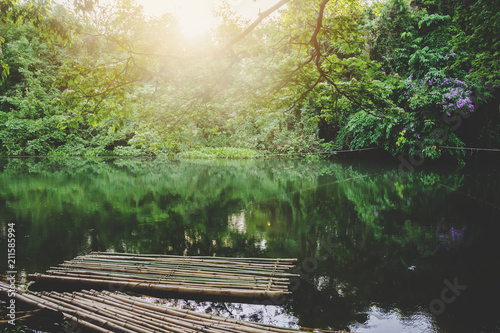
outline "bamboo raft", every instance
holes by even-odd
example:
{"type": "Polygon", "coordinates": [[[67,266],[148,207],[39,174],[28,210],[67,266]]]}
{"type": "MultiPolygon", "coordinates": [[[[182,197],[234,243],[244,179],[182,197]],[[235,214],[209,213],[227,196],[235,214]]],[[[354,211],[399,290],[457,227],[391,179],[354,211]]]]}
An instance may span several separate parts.
{"type": "Polygon", "coordinates": [[[288,287],[290,283],[290,278],[299,276],[288,272],[296,263],[296,259],[240,258],[205,257],[193,257],[162,255],[151,255],[116,253],[93,253],[78,257],[50,269],[43,274],[28,274],[28,280],[35,281],[40,284],[65,285],[76,285],[95,288],[113,290],[110,286],[116,289],[152,294],[159,292],[163,293],[186,294],[193,296],[204,296],[231,297],[243,299],[274,298],[290,294],[288,287]]]}
{"type": "MultiPolygon", "coordinates": [[[[297,330],[280,328],[202,313],[151,303],[128,296],[106,291],[100,292],[94,290],[68,293],[50,292],[33,292],[16,290],[14,295],[15,299],[28,306],[62,314],[65,320],[73,323],[87,331],[112,333],[117,332],[127,333],[134,332],[142,333],[163,332],[188,333],[198,332],[217,333],[229,333],[236,332],[259,333],[271,332],[282,333],[301,332],[297,330]]],[[[5,298],[9,288],[7,284],[0,282],[0,292],[5,298]]]]}

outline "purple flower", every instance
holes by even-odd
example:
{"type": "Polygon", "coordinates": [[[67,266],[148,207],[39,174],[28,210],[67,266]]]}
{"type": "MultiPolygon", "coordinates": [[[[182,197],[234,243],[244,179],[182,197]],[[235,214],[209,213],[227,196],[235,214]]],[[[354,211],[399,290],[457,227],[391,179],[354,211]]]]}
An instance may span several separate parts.
{"type": "Polygon", "coordinates": [[[446,248],[450,248],[450,247],[455,245],[462,240],[465,234],[465,232],[467,228],[466,227],[462,227],[461,229],[454,228],[453,226],[449,228],[446,226],[442,226],[438,225],[437,230],[436,230],[443,244],[446,248]]]}
{"type": "Polygon", "coordinates": [[[413,78],[414,74],[412,73],[409,77],[411,80],[413,78]]]}
{"type": "Polygon", "coordinates": [[[452,56],[455,57],[456,55],[453,50],[450,50],[452,56]]]}

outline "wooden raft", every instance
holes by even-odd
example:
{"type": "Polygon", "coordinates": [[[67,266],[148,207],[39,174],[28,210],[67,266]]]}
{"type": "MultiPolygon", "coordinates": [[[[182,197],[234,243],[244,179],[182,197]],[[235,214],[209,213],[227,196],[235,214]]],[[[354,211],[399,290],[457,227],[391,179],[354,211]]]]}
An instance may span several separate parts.
{"type": "MultiPolygon", "coordinates": [[[[141,333],[164,332],[189,333],[195,332],[224,333],[238,332],[257,333],[273,332],[280,333],[301,332],[296,330],[280,328],[270,326],[251,323],[239,320],[208,314],[151,303],[128,296],[107,291],[99,292],[94,290],[68,293],[48,292],[33,292],[16,290],[14,296],[16,300],[27,305],[63,314],[65,320],[76,324],[76,330],[79,327],[88,331],[112,333],[110,332],[137,332],[141,333]]],[[[8,285],[0,281],[0,294],[7,295],[8,285]]]]}
{"type": "Polygon", "coordinates": [[[44,284],[66,284],[83,285],[98,289],[117,290],[124,290],[149,293],[160,292],[197,295],[202,296],[215,296],[245,298],[266,298],[279,297],[289,294],[288,287],[290,283],[290,278],[299,276],[288,272],[296,263],[296,259],[240,258],[206,257],[192,257],[161,255],[151,255],[116,253],[92,253],[85,256],[81,256],[52,268],[44,274],[30,274],[27,279],[44,284]]]}

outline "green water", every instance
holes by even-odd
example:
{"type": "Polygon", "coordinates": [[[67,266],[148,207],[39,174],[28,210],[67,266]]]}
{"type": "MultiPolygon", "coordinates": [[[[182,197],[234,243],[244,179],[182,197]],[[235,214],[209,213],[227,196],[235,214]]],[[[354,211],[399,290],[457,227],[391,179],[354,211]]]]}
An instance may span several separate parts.
{"type": "MultiPolygon", "coordinates": [[[[156,159],[0,159],[0,231],[3,256],[7,259],[7,224],[16,223],[16,268],[19,280],[27,273],[41,272],[75,256],[94,251],[259,257],[297,257],[302,278],[292,282],[293,297],[286,300],[268,300],[269,305],[198,302],[191,306],[201,309],[223,307],[237,317],[294,327],[300,326],[361,332],[500,332],[499,289],[500,173],[496,167],[457,170],[447,169],[438,172],[420,171],[404,174],[398,172],[396,163],[378,164],[331,161],[310,162],[293,160],[209,161],[171,161],[156,159]]],[[[8,270],[7,260],[0,260],[2,272],[8,270]]]]}

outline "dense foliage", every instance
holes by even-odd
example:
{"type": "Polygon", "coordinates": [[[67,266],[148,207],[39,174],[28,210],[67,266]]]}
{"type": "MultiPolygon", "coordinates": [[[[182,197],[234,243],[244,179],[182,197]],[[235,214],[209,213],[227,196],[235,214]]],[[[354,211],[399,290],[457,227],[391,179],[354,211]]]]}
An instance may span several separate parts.
{"type": "Polygon", "coordinates": [[[255,156],[264,153],[314,153],[331,150],[382,147],[395,156],[409,156],[410,160],[435,159],[448,155],[460,160],[464,151],[442,147],[469,147],[500,148],[500,124],[498,104],[500,42],[496,33],[500,24],[499,1],[450,0],[445,2],[394,0],[367,2],[356,0],[319,1],[290,0],[277,15],[267,18],[248,34],[241,32],[250,24],[222,4],[218,11],[220,24],[211,35],[190,39],[182,34],[173,15],[147,16],[134,0],[117,0],[113,2],[77,1],[72,9],[47,1],[27,1],[1,0],[0,53],[0,155],[104,156],[168,155],[181,153],[186,156],[221,155],[255,156]]]}

